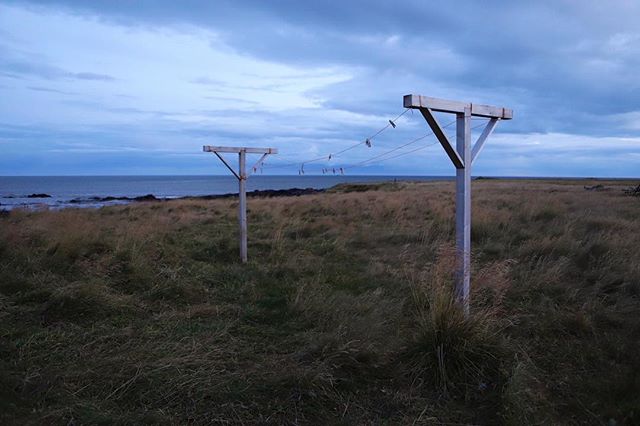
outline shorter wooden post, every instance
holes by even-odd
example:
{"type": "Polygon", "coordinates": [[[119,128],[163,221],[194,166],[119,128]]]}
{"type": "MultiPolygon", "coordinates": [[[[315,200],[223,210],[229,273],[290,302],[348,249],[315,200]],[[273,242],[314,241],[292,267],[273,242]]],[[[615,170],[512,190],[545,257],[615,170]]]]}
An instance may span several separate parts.
{"type": "Polygon", "coordinates": [[[240,255],[242,263],[246,263],[248,258],[247,251],[247,228],[246,205],[246,181],[247,177],[246,172],[246,152],[242,149],[239,153],[239,216],[240,238],[240,255]]]}
{"type": "Polygon", "coordinates": [[[247,173],[246,162],[246,153],[257,154],[262,154],[259,160],[252,168],[253,169],[260,165],[267,155],[277,153],[277,149],[273,148],[230,147],[218,146],[203,146],[203,152],[211,152],[216,155],[238,180],[239,184],[239,196],[238,217],[240,233],[239,237],[240,247],[240,256],[242,263],[246,263],[248,259],[248,252],[247,237],[248,239],[246,208],[247,208],[246,195],[246,182],[250,173],[247,173]],[[227,163],[220,153],[237,153],[239,156],[239,164],[238,173],[227,163]]]}

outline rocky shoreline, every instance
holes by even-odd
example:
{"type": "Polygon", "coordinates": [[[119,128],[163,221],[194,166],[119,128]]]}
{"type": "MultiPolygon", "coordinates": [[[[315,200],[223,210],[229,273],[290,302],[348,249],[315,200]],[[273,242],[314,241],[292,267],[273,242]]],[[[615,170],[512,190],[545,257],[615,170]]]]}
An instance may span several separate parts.
{"type": "MultiPolygon", "coordinates": [[[[154,201],[185,200],[207,200],[233,198],[239,195],[236,193],[227,193],[225,194],[206,195],[196,196],[170,197],[157,197],[153,194],[149,194],[141,196],[132,197],[122,196],[111,196],[101,197],[95,196],[91,197],[73,198],[67,202],[72,204],[95,203],[100,203],[116,201],[141,202],[154,201]]],[[[307,195],[325,192],[325,189],[303,188],[289,188],[291,189],[273,190],[256,190],[247,192],[247,197],[262,197],[267,198],[296,196],[307,195]]]]}
{"type": "MultiPolygon", "coordinates": [[[[152,194],[132,197],[124,196],[92,196],[75,198],[54,204],[48,204],[49,207],[57,209],[67,207],[101,207],[116,204],[123,204],[139,202],[180,200],[204,200],[225,199],[238,197],[238,193],[228,193],[224,194],[217,194],[194,196],[170,197],[158,197],[152,194]]],[[[296,196],[316,194],[325,192],[325,189],[303,188],[289,188],[291,189],[273,190],[256,190],[247,192],[247,197],[254,198],[291,197],[296,196]]],[[[5,215],[13,208],[24,208],[31,209],[36,208],[47,204],[17,204],[12,206],[0,203],[0,214],[5,215]]],[[[32,194],[21,198],[52,198],[52,196],[47,194],[32,194]]],[[[13,195],[5,198],[16,198],[13,195]]]]}

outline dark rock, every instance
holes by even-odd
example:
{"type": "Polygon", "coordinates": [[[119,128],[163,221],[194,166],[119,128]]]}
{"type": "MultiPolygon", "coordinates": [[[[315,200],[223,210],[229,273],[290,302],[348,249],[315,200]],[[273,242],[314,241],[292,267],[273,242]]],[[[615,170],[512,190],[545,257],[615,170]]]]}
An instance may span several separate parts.
{"type": "MultiPolygon", "coordinates": [[[[135,202],[158,201],[166,201],[175,199],[180,200],[203,200],[222,199],[238,197],[238,193],[229,193],[227,194],[206,195],[198,196],[187,196],[175,198],[160,198],[150,194],[135,197],[117,196],[96,197],[98,196],[71,199],[68,202],[72,204],[91,203],[97,203],[115,201],[128,201],[135,202]]],[[[325,192],[325,189],[303,188],[290,188],[292,189],[272,190],[255,190],[247,193],[247,197],[264,197],[268,198],[275,197],[298,196],[325,192]]]]}
{"type": "Polygon", "coordinates": [[[51,195],[43,193],[35,193],[27,196],[26,198],[51,198],[51,195]]]}
{"type": "MultiPolygon", "coordinates": [[[[296,196],[307,195],[325,192],[325,189],[303,188],[289,188],[291,189],[273,190],[255,190],[247,193],[247,197],[264,197],[266,198],[277,197],[296,196]]],[[[229,193],[227,194],[206,195],[200,196],[189,196],[178,198],[181,199],[195,199],[204,200],[221,199],[238,197],[238,193],[229,193]]]]}
{"type": "Polygon", "coordinates": [[[296,196],[315,194],[324,192],[324,189],[304,188],[305,189],[297,188],[289,188],[291,189],[275,190],[256,190],[249,193],[246,195],[253,197],[267,197],[296,196]]]}
{"type": "Polygon", "coordinates": [[[126,200],[141,201],[154,201],[161,200],[152,194],[148,194],[143,196],[138,196],[131,199],[126,197],[122,198],[126,200]]]}
{"type": "Polygon", "coordinates": [[[120,196],[110,196],[100,197],[96,196],[81,198],[76,198],[69,201],[69,203],[88,203],[118,201],[151,201],[162,200],[161,198],[157,198],[152,194],[146,194],[148,195],[134,197],[120,196]]]}

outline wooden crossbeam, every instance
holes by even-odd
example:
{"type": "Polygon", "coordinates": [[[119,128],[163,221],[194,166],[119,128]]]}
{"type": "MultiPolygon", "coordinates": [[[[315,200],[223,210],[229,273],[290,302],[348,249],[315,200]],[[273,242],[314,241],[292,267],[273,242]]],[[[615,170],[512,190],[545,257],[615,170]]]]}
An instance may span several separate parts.
{"type": "Polygon", "coordinates": [[[437,112],[458,113],[465,113],[465,108],[469,108],[471,112],[471,116],[475,116],[508,120],[513,118],[513,112],[511,109],[486,105],[477,104],[434,98],[418,95],[409,94],[404,96],[403,103],[405,108],[420,109],[427,108],[437,112]]]}
{"type": "Polygon", "coordinates": [[[267,154],[277,154],[278,150],[275,148],[265,148],[243,147],[236,147],[214,146],[203,146],[203,152],[214,152],[235,153],[246,152],[244,153],[267,154]]]}

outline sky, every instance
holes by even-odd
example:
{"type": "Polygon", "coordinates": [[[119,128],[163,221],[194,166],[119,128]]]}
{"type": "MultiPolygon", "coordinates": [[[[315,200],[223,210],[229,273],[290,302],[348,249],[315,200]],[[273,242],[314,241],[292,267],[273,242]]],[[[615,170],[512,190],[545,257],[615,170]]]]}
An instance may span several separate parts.
{"type": "MultiPolygon", "coordinates": [[[[455,170],[419,113],[408,111],[367,145],[363,142],[403,112],[402,95],[413,94],[512,108],[515,119],[500,122],[472,168],[475,176],[640,177],[640,2],[629,0],[455,1],[271,1],[75,0],[25,1],[4,0],[0,5],[0,175],[169,175],[228,174],[214,155],[202,152],[202,145],[274,147],[280,152],[266,159],[264,174],[298,174],[305,160],[323,158],[304,165],[305,174],[321,174],[323,168],[342,168],[349,175],[453,175],[455,170]]],[[[484,120],[472,121],[474,139],[481,132],[484,120]]],[[[438,115],[441,125],[447,125],[452,117],[438,115]]],[[[453,139],[454,124],[445,129],[453,139]]]]}

